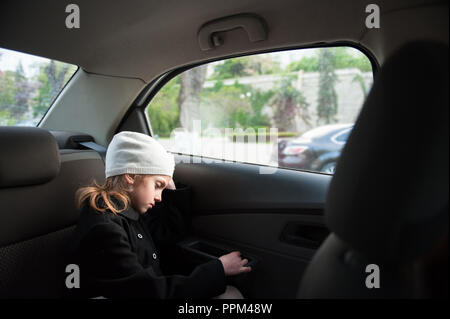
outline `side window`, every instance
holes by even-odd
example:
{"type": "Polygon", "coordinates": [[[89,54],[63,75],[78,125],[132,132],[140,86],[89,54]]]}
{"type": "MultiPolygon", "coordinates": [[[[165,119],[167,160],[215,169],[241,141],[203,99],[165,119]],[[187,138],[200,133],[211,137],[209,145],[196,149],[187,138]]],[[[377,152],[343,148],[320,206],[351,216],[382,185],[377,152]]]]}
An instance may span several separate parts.
{"type": "Polygon", "coordinates": [[[45,113],[64,86],[77,69],[77,66],[18,52],[0,48],[0,125],[5,126],[36,126],[45,113]]]}
{"type": "Polygon", "coordinates": [[[328,173],[333,173],[342,148],[348,137],[373,80],[371,62],[362,52],[350,47],[333,47],[295,50],[255,55],[224,60],[193,68],[171,79],[155,96],[146,108],[154,134],[164,146],[172,152],[197,155],[209,158],[328,173]]]}

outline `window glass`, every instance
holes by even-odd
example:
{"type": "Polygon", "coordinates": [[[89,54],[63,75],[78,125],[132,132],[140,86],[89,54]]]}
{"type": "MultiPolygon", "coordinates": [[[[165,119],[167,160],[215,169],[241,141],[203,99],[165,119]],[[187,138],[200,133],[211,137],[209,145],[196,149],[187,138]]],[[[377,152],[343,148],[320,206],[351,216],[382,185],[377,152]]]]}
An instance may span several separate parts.
{"type": "Polygon", "coordinates": [[[67,82],[77,69],[77,66],[57,61],[13,51],[0,48],[0,125],[7,126],[36,126],[59,93],[67,82]]]}
{"type": "Polygon", "coordinates": [[[350,47],[329,47],[286,51],[235,58],[219,61],[193,68],[171,79],[153,98],[146,109],[154,134],[165,147],[173,152],[203,156],[208,158],[221,159],[279,167],[328,173],[332,174],[343,146],[349,135],[373,80],[372,68],[369,59],[360,51],[350,47]]]}

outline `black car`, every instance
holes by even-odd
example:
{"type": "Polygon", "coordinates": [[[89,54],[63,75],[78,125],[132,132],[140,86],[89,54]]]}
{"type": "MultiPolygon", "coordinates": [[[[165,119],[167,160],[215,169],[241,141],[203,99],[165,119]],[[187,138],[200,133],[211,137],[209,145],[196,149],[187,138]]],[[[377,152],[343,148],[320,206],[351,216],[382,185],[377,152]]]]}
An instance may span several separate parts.
{"type": "Polygon", "coordinates": [[[353,127],[353,124],[336,124],[332,125],[328,125],[315,128],[305,133],[298,138],[292,139],[282,139],[278,141],[278,155],[274,151],[273,156],[274,159],[278,158],[278,166],[283,167],[294,168],[322,172],[332,174],[334,173],[337,161],[353,127]]]}

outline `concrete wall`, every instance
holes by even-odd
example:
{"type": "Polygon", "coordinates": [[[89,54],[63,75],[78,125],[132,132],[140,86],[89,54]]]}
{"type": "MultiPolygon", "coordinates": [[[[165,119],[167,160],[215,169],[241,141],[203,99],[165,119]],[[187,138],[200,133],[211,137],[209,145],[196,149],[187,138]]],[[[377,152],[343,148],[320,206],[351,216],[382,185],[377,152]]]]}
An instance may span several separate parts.
{"type": "MultiPolygon", "coordinates": [[[[337,123],[351,123],[355,121],[364,102],[364,94],[359,82],[355,80],[358,75],[362,77],[366,87],[367,92],[370,90],[373,80],[372,72],[368,72],[362,73],[359,69],[353,68],[351,69],[344,69],[336,70],[337,79],[335,89],[337,94],[338,104],[338,108],[337,123]]],[[[307,125],[299,118],[296,119],[297,125],[297,131],[303,132],[317,126],[317,104],[319,84],[319,72],[307,72],[299,71],[291,74],[297,76],[297,80],[292,84],[304,95],[309,105],[308,109],[311,117],[311,125],[307,125]]],[[[247,84],[253,87],[264,91],[276,88],[277,82],[281,80],[281,75],[260,75],[262,76],[242,77],[240,78],[223,80],[224,85],[232,85],[236,80],[242,84],[247,84]]],[[[271,107],[267,106],[263,110],[264,113],[270,116],[273,114],[271,107]]],[[[205,88],[214,86],[215,81],[207,81],[204,85],[205,88]]]]}

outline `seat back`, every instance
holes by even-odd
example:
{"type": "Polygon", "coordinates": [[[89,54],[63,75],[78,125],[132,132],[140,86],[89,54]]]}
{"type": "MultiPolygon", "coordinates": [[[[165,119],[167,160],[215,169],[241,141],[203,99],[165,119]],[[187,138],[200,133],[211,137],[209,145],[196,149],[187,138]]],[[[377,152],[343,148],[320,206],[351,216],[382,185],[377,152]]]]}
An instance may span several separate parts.
{"type": "Polygon", "coordinates": [[[87,185],[94,178],[101,184],[105,179],[103,162],[98,152],[87,150],[59,150],[56,140],[51,133],[43,129],[32,127],[0,127],[0,202],[2,208],[0,214],[0,298],[61,298],[65,280],[65,249],[79,216],[79,211],[76,207],[74,195],[78,187],[87,185]]]}
{"type": "Polygon", "coordinates": [[[325,220],[332,233],[319,249],[305,272],[298,294],[299,298],[402,298],[435,296],[435,291],[448,291],[448,269],[438,266],[448,262],[448,235],[449,151],[448,46],[438,43],[421,41],[406,45],[388,58],[375,79],[373,87],[364,105],[340,158],[328,191],[325,208],[325,220]],[[444,280],[433,280],[432,272],[439,271],[444,280]],[[373,289],[377,277],[381,287],[373,289]]]}

